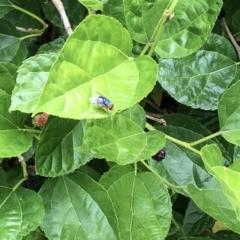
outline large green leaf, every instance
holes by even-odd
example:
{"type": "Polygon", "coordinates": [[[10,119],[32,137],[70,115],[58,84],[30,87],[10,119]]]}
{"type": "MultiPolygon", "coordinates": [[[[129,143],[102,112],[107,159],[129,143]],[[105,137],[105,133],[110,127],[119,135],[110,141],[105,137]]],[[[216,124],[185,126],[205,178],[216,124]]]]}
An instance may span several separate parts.
{"type": "Polygon", "coordinates": [[[57,178],[51,178],[46,181],[40,190],[40,194],[42,197],[46,213],[42,222],[41,227],[45,233],[48,239],[70,240],[75,239],[87,240],[92,239],[109,239],[113,240],[118,239],[115,233],[117,233],[116,222],[111,202],[107,193],[101,186],[86,175],[78,172],[57,178]]]}
{"type": "Polygon", "coordinates": [[[222,135],[228,142],[238,145],[240,145],[240,120],[239,122],[240,116],[240,100],[239,96],[240,88],[240,80],[234,84],[227,90],[225,91],[220,100],[218,110],[219,119],[220,123],[220,127],[222,135]]]}
{"type": "Polygon", "coordinates": [[[236,213],[231,204],[223,192],[221,186],[218,181],[214,178],[212,178],[203,189],[200,189],[192,185],[188,185],[188,191],[192,200],[196,203],[197,206],[209,215],[211,216],[215,219],[219,221],[229,228],[236,232],[240,234],[239,224],[239,220],[236,216],[236,213]]]}
{"type": "Polygon", "coordinates": [[[189,55],[194,52],[198,50],[204,43],[208,37],[216,21],[222,5],[222,0],[186,0],[182,1],[179,1],[174,11],[175,14],[173,19],[168,23],[166,24],[164,32],[162,37],[157,46],[155,51],[159,55],[164,58],[180,58],[189,55]]]}
{"type": "Polygon", "coordinates": [[[165,144],[165,135],[158,131],[150,131],[146,133],[142,129],[137,123],[123,115],[118,114],[107,118],[89,121],[88,122],[85,134],[83,140],[83,145],[76,149],[79,151],[86,153],[91,153],[97,158],[105,158],[109,161],[113,161],[119,164],[123,165],[147,159],[149,158],[161,149],[165,144]]]}
{"type": "Polygon", "coordinates": [[[220,149],[215,145],[207,145],[202,148],[201,151],[202,158],[206,167],[207,171],[212,175],[217,178],[221,185],[224,193],[227,197],[231,203],[235,211],[237,217],[240,221],[240,193],[238,184],[240,180],[240,175],[239,171],[240,165],[240,161],[237,161],[228,168],[222,166],[222,157],[220,149]]]}
{"type": "Polygon", "coordinates": [[[68,119],[62,119],[55,117],[51,117],[47,122],[42,131],[42,132],[36,153],[36,159],[35,163],[36,167],[36,172],[40,175],[54,177],[66,174],[73,171],[83,165],[87,162],[92,159],[92,154],[83,154],[73,149],[81,144],[82,142],[84,123],[80,121],[68,119]]]}
{"type": "Polygon", "coordinates": [[[9,239],[20,240],[24,236],[38,227],[41,222],[43,218],[44,213],[44,209],[41,198],[38,194],[33,191],[28,190],[23,188],[20,188],[15,191],[10,188],[0,186],[0,225],[1,239],[9,239]]]}
{"type": "Polygon", "coordinates": [[[124,175],[117,180],[109,187],[108,192],[116,214],[120,238],[121,240],[128,239],[140,239],[149,240],[155,239],[164,240],[169,230],[171,219],[171,202],[166,185],[154,175],[151,173],[147,173],[135,174],[133,171],[124,175]]]}
{"type": "Polygon", "coordinates": [[[99,93],[105,95],[115,105],[111,113],[128,108],[138,102],[150,92],[155,84],[157,71],[156,64],[150,57],[144,56],[134,59],[128,57],[132,46],[129,35],[123,27],[115,19],[98,15],[89,17],[80,24],[69,38],[64,46],[50,72],[49,77],[34,113],[41,112],[46,112],[50,114],[66,118],[80,119],[91,118],[100,118],[109,116],[109,113],[91,103],[89,97],[98,97],[99,93]],[[105,29],[99,28],[104,25],[105,29]]]}
{"type": "Polygon", "coordinates": [[[177,59],[161,59],[159,63],[159,82],[166,91],[175,99],[179,102],[193,108],[200,108],[206,110],[213,110],[217,109],[219,99],[222,93],[228,88],[230,84],[239,79],[240,75],[239,69],[235,62],[219,53],[201,50],[185,58],[177,59]]]}
{"type": "Polygon", "coordinates": [[[57,57],[57,54],[50,53],[52,54],[44,54],[36,55],[25,60],[18,70],[17,83],[13,91],[12,96],[12,101],[10,111],[18,110],[24,112],[30,113],[34,110],[45,85],[49,74],[50,69],[57,57]]]}

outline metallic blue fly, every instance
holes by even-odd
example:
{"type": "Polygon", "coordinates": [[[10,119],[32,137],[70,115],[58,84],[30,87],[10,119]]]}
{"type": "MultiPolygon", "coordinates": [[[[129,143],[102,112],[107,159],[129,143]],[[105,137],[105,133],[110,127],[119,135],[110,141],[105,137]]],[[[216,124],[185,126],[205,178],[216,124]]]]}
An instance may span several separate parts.
{"type": "Polygon", "coordinates": [[[114,104],[108,99],[104,96],[102,94],[98,93],[100,95],[97,97],[93,97],[89,98],[90,101],[95,104],[108,110],[112,110],[114,106],[114,104]]]}

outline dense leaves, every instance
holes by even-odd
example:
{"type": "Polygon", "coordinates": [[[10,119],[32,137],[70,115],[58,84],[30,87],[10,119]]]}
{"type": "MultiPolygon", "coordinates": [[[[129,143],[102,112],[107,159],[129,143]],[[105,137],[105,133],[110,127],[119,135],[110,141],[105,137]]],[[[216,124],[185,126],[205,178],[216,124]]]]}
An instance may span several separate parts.
{"type": "Polygon", "coordinates": [[[180,240],[185,239],[200,240],[207,239],[222,240],[239,239],[240,207],[239,181],[240,155],[240,112],[239,29],[240,3],[228,0],[188,0],[182,1],[170,0],[61,0],[60,5],[55,1],[35,1],[31,4],[23,0],[0,0],[0,225],[1,239],[32,240],[38,239],[129,240],[180,240]]]}

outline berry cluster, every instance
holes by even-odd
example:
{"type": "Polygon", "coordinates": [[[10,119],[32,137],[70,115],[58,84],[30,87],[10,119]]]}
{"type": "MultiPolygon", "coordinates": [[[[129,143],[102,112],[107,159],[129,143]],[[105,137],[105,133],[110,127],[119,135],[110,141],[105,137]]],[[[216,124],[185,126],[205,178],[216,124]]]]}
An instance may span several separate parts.
{"type": "Polygon", "coordinates": [[[25,188],[30,189],[36,192],[38,192],[42,185],[42,180],[39,176],[35,175],[29,175],[27,180],[24,182],[23,182],[22,186],[25,188]]]}
{"type": "Polygon", "coordinates": [[[160,161],[161,161],[165,158],[166,154],[166,148],[165,147],[163,148],[157,152],[153,157],[152,155],[152,159],[153,159],[159,162],[160,161]]]}

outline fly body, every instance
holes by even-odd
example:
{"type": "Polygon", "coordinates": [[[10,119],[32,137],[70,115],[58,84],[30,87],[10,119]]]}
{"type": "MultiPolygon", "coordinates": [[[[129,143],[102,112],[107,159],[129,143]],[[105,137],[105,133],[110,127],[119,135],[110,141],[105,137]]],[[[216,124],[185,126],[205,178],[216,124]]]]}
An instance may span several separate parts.
{"type": "Polygon", "coordinates": [[[100,95],[97,97],[91,97],[89,100],[93,103],[108,110],[112,110],[114,106],[114,105],[111,101],[101,94],[97,93],[100,95]]]}

